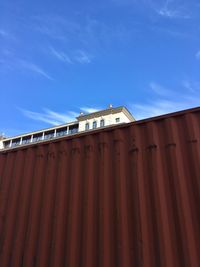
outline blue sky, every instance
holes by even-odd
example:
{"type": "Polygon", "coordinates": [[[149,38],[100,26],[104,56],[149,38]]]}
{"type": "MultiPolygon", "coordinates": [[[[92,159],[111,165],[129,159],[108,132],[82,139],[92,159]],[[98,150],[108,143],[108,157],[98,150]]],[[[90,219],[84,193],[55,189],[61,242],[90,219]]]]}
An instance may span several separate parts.
{"type": "Polygon", "coordinates": [[[8,0],[0,2],[0,127],[0,131],[9,136],[43,128],[73,120],[82,111],[87,112],[105,108],[111,103],[115,106],[125,105],[137,119],[145,118],[179,110],[200,106],[200,2],[196,0],[105,0],[42,1],[8,0]]]}

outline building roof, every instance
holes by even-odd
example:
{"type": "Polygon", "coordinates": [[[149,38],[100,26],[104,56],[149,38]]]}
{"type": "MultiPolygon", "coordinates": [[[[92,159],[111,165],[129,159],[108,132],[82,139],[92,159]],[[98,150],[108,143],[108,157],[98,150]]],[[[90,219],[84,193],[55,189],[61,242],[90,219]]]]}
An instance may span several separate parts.
{"type": "Polygon", "coordinates": [[[120,106],[122,107],[110,108],[103,110],[98,111],[93,113],[82,115],[81,115],[77,117],[78,121],[83,121],[88,119],[92,119],[98,117],[105,116],[111,114],[115,114],[121,112],[122,112],[127,116],[130,121],[135,121],[134,117],[132,115],[128,110],[126,107],[122,106],[120,106]]]}
{"type": "Polygon", "coordinates": [[[125,267],[144,266],[148,267],[161,266],[200,266],[199,250],[200,244],[200,217],[199,213],[200,193],[200,183],[199,179],[200,167],[200,107],[131,123],[79,134],[28,146],[0,152],[0,257],[1,267],[30,266],[54,267],[61,266],[114,267],[118,266],[125,267]]]}

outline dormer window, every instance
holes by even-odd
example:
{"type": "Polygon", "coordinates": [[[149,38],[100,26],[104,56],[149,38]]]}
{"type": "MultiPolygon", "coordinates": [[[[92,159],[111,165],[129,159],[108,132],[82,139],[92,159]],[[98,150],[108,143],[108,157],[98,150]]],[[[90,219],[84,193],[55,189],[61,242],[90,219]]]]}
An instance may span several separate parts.
{"type": "Polygon", "coordinates": [[[119,123],[120,122],[120,118],[116,118],[116,123],[119,123]]]}

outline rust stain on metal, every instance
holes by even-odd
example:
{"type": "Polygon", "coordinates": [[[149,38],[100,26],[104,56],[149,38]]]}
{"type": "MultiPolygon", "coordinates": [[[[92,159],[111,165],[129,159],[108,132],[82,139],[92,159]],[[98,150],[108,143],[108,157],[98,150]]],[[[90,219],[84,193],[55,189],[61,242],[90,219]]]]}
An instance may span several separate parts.
{"type": "Polygon", "coordinates": [[[165,266],[196,267],[200,266],[200,108],[197,108],[106,129],[64,138],[57,140],[14,149],[0,153],[0,267],[57,267],[61,266],[78,267],[104,267],[165,266]]]}

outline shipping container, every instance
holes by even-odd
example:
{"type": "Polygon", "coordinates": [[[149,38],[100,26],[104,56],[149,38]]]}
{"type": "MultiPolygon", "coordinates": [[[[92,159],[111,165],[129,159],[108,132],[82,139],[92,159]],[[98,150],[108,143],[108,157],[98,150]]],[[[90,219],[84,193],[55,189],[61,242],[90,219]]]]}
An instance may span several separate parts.
{"type": "Polygon", "coordinates": [[[165,266],[200,267],[200,107],[188,110],[95,131],[79,134],[45,142],[6,150],[0,152],[0,267],[6,267],[135,267],[160,267],[165,266]]]}

